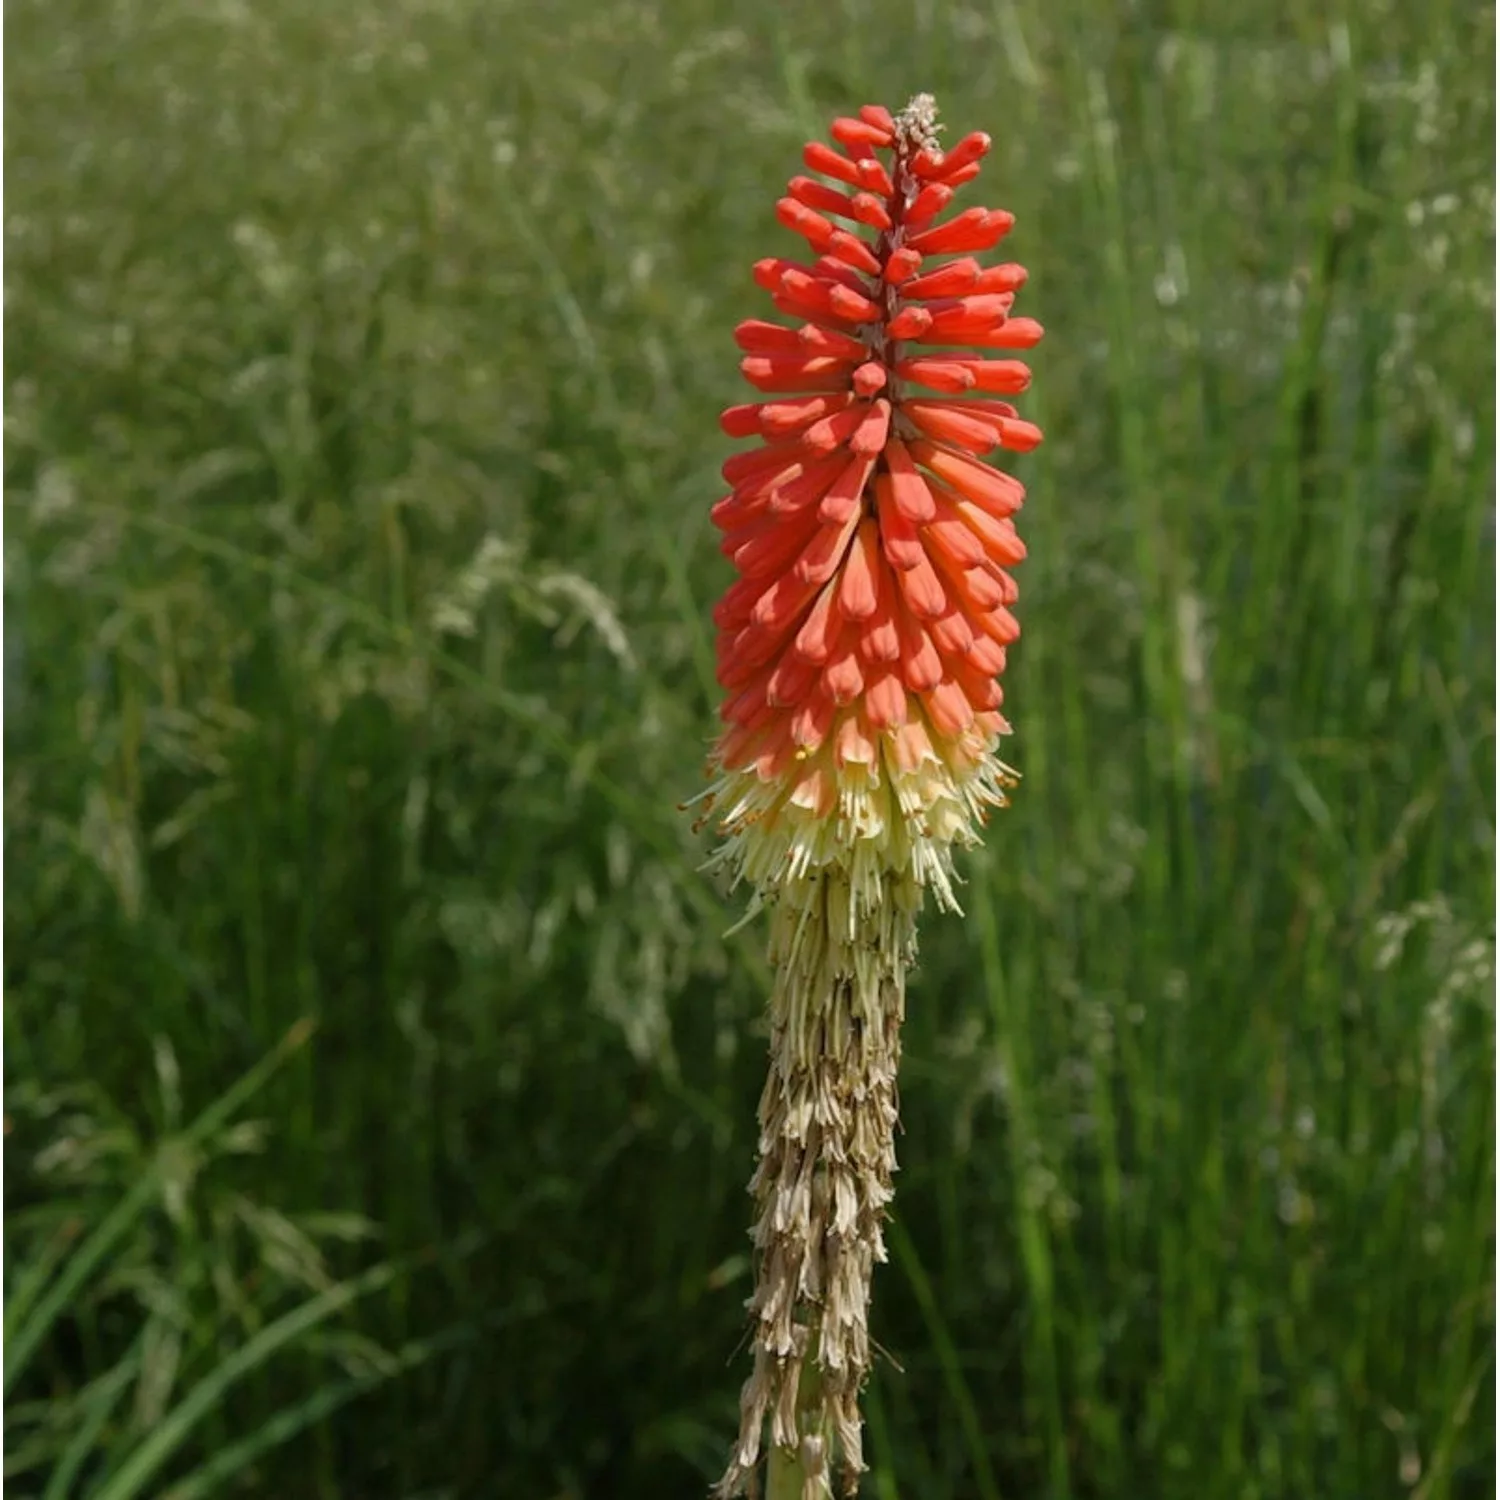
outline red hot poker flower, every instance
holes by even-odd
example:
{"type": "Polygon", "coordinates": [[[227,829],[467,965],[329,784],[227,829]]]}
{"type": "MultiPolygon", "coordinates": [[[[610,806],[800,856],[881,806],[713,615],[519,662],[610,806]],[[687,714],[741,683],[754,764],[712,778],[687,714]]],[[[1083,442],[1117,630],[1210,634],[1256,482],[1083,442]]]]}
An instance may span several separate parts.
{"type": "Polygon", "coordinates": [[[722,414],[726,434],[760,441],[724,464],[729,491],[712,512],[738,576],[714,609],[724,730],[716,748],[717,778],[704,797],[726,838],[716,858],[772,908],[771,1066],[760,1105],[752,1372],[741,1395],[741,1433],[718,1493],[728,1498],[753,1481],[766,1427],[771,1435],[771,1494],[825,1495],[835,1460],[851,1495],[863,1466],[858,1398],[871,1362],[867,1315],[873,1265],[885,1258],[882,1226],[892,1192],[900,1026],[924,890],[953,908],[953,845],[970,843],[1015,776],[994,754],[1005,724],[998,681],[1017,631],[1010,568],[1026,556],[1012,520],[1025,498],[1021,484],[986,461],[998,450],[1029,451],[1042,436],[1009,402],[1030,380],[1016,353],[1038,342],[1040,325],[1011,313],[1026,274],[1019,265],[980,262],[1012,228],[1009,212],[972,207],[950,213],[957,190],[977,176],[990,139],[977,132],[940,151],[932,99],[920,95],[897,117],[873,105],[833,124],[834,146],[812,143],[776,214],[810,245],[810,260],[762,259],[753,276],[790,323],[752,318],[735,330],[745,376],[758,398],[722,414]]]}
{"type": "MultiPolygon", "coordinates": [[[[768,257],[754,267],[755,280],[795,325],[751,319],[736,329],[745,377],[761,398],[723,412],[724,432],[761,441],[723,466],[731,490],[712,511],[739,577],[716,608],[718,677],[726,693],[717,759],[728,779],[716,792],[730,835],[752,830],[800,867],[820,864],[828,835],[819,831],[848,789],[900,783],[941,826],[931,840],[915,832],[917,877],[951,905],[945,848],[1002,799],[1010,775],[991,753],[1008,726],[1000,712],[1005,649],[1018,635],[1010,567],[1026,556],[1012,520],[1025,495],[1021,485],[986,462],[996,450],[1030,451],[1043,436],[1007,399],[1026,390],[1030,371],[1013,356],[1041,339],[1041,325],[1011,312],[1027,273],[1018,265],[979,262],[1012,229],[1012,214],[975,206],[943,218],[957,190],[977,176],[990,137],[971,133],[945,153],[938,149],[931,101],[917,100],[898,120],[876,105],[833,123],[835,146],[808,144],[803,161],[824,179],[796,175],[775,210],[781,223],[807,240],[810,261],[768,257]]],[[[765,852],[743,851],[742,870],[757,881],[768,874],[765,852]]]]}

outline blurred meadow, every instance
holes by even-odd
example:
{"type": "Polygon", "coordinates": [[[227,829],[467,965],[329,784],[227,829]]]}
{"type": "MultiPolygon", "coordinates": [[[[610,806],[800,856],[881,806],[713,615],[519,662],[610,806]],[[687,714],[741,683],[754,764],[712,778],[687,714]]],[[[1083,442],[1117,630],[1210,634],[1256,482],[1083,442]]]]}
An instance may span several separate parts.
{"type": "Polygon", "coordinates": [[[735,1429],[765,973],[761,926],[723,936],[744,907],[698,873],[708,845],[675,806],[697,789],[716,711],[708,611],[729,576],[708,519],[728,451],[716,413],[741,396],[732,326],[767,309],[748,267],[794,246],[771,212],[804,142],[859,104],[936,93],[952,138],[985,128],[997,143],[971,201],[1017,212],[1007,251],[1033,272],[1018,309],[1047,325],[1024,410],[1049,436],[1027,460],[1020,641],[1006,683],[1021,790],[965,869],[965,921],[928,914],[908,1016],[897,1210],[873,1308],[883,1359],[867,1396],[873,1500],[1478,1500],[1494,1493],[1494,7],[1465,1],[859,0],[767,8],[706,1],[11,0],[5,15],[5,1485],[15,1497],[598,1500],[703,1495],[735,1429]]]}

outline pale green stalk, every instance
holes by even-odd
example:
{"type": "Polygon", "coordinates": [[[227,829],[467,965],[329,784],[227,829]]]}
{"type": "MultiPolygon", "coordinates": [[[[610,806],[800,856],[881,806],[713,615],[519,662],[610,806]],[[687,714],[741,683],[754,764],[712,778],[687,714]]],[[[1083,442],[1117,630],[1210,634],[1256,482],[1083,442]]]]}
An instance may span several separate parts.
{"type": "Polygon", "coordinates": [[[767,1463],[767,1500],[831,1500],[832,1492],[828,1458],[831,1448],[831,1433],[828,1422],[821,1417],[821,1382],[816,1360],[810,1357],[803,1360],[799,1383],[799,1430],[818,1439],[817,1446],[799,1444],[796,1448],[771,1446],[767,1463]]]}

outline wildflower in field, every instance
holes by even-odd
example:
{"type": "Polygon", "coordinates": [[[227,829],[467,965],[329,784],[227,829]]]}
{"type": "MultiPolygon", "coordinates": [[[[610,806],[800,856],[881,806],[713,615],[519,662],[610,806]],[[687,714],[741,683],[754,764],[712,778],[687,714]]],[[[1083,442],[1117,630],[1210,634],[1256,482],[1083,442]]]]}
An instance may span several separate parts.
{"type": "Polygon", "coordinates": [[[833,123],[833,146],[812,142],[776,216],[811,245],[811,263],[769,257],[753,276],[791,323],[749,320],[736,329],[745,377],[761,398],[723,413],[726,434],[759,441],[723,466],[729,490],[712,512],[738,576],[716,607],[718,679],[726,694],[706,805],[725,839],[714,859],[771,909],[771,1058],[760,1110],[752,1372],[742,1392],[742,1429],[719,1494],[752,1488],[768,1424],[773,1495],[824,1496],[836,1467],[849,1494],[863,1469],[859,1394],[870,1367],[868,1300],[895,1168],[896,1082],[905,983],[924,891],[954,910],[953,846],[971,843],[1016,776],[997,758],[1006,649],[1018,634],[1010,567],[1026,555],[1012,520],[1025,495],[1021,484],[984,461],[995,449],[1031,450],[1042,436],[1006,399],[1026,389],[1030,371],[1013,356],[1042,337],[1039,324],[1010,314],[1026,271],[978,261],[1011,230],[1012,214],[974,206],[943,218],[958,190],[977,176],[990,139],[978,132],[941,151],[934,102],[922,94],[896,116],[874,105],[833,123]]]}

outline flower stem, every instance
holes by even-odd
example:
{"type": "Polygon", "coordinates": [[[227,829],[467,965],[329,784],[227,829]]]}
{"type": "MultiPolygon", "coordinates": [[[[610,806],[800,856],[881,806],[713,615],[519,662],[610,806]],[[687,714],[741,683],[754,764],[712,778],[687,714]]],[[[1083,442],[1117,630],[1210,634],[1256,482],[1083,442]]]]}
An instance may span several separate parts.
{"type": "Polygon", "coordinates": [[[827,1480],[826,1470],[820,1478],[813,1479],[814,1487],[809,1493],[808,1483],[811,1476],[807,1475],[802,1461],[800,1448],[772,1448],[768,1462],[767,1500],[822,1500],[831,1495],[827,1480]]]}
{"type": "Polygon", "coordinates": [[[771,1446],[767,1463],[767,1500],[831,1500],[830,1466],[828,1462],[830,1435],[828,1424],[822,1417],[821,1386],[816,1360],[811,1351],[817,1341],[809,1339],[809,1352],[804,1358],[799,1378],[798,1429],[802,1440],[794,1447],[771,1446]]]}

